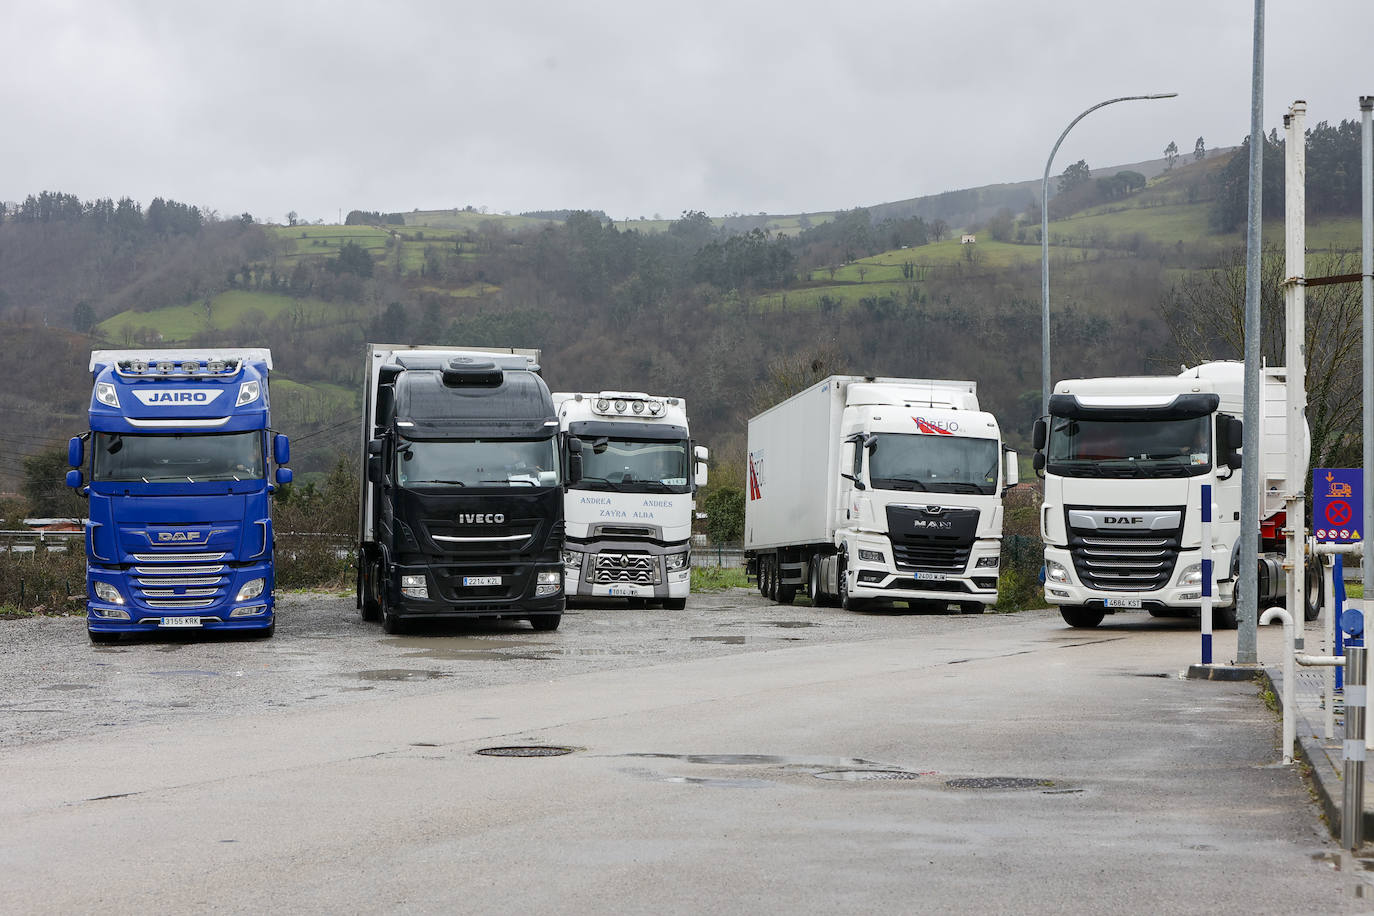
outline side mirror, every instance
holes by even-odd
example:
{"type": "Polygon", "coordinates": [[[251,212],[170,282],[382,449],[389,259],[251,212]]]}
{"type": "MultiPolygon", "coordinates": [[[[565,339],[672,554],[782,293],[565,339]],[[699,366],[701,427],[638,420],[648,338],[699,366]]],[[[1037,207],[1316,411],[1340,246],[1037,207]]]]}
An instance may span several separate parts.
{"type": "Polygon", "coordinates": [[[84,463],[84,444],[81,437],[73,437],[69,440],[68,451],[68,464],[73,468],[80,468],[84,463]]]}
{"type": "Polygon", "coordinates": [[[567,487],[577,483],[583,477],[583,443],[580,438],[573,436],[567,440],[568,462],[568,478],[566,482],[567,487]]]}
{"type": "Polygon", "coordinates": [[[84,482],[82,471],[73,469],[67,472],[65,478],[65,482],[68,487],[79,490],[83,486],[84,482]]]}
{"type": "Polygon", "coordinates": [[[1217,423],[1217,446],[1219,454],[1219,462],[1224,464],[1233,469],[1239,469],[1242,464],[1242,457],[1239,450],[1243,447],[1244,429],[1243,421],[1235,417],[1223,414],[1218,416],[1217,423]]]}
{"type": "Polygon", "coordinates": [[[380,438],[374,438],[368,442],[367,453],[370,456],[381,456],[383,453],[383,440],[380,438]]]}
{"type": "Polygon", "coordinates": [[[694,464],[694,486],[701,487],[706,485],[708,481],[708,466],[709,452],[707,448],[702,446],[694,446],[693,450],[694,464]]]}
{"type": "Polygon", "coordinates": [[[291,483],[293,479],[293,472],[290,468],[282,467],[278,467],[275,474],[276,484],[283,485],[291,483]]]}
{"type": "Polygon", "coordinates": [[[290,457],[289,441],[287,436],[283,434],[276,434],[274,437],[274,459],[277,464],[282,465],[289,463],[290,457]]]}
{"type": "Polygon", "coordinates": [[[1044,452],[1038,450],[1034,455],[1032,461],[1033,467],[1037,474],[1042,476],[1046,465],[1046,458],[1044,452]]]}
{"type": "Polygon", "coordinates": [[[875,435],[870,433],[865,435],[862,441],[862,445],[867,451],[871,452],[875,451],[878,445],[878,441],[875,435]]]}
{"type": "Polygon", "coordinates": [[[1018,453],[1009,449],[1004,451],[1003,455],[1004,465],[1004,475],[1005,487],[1009,488],[1019,483],[1019,458],[1018,453]]]}
{"type": "Polygon", "coordinates": [[[383,478],[382,467],[382,463],[380,455],[370,454],[367,460],[366,470],[367,478],[372,484],[381,484],[383,478]]]}
{"type": "Polygon", "coordinates": [[[1033,429],[1032,443],[1034,450],[1039,451],[1043,450],[1045,446],[1047,438],[1047,424],[1046,419],[1042,417],[1036,420],[1033,429]]]}

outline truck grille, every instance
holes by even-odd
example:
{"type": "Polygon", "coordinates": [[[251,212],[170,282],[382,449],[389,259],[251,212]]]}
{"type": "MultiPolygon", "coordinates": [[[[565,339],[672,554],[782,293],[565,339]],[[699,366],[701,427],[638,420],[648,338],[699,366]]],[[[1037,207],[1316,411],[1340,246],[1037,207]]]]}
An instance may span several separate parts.
{"type": "Polygon", "coordinates": [[[967,566],[972,546],[976,538],[979,513],[977,509],[931,506],[889,506],[887,510],[889,537],[893,547],[894,561],[899,570],[934,571],[948,573],[963,573],[967,566]]]}
{"type": "Polygon", "coordinates": [[[647,585],[656,585],[661,583],[660,565],[657,556],[641,553],[601,552],[594,557],[590,582],[602,584],[629,583],[647,585]]]}
{"type": "Polygon", "coordinates": [[[957,572],[963,572],[967,564],[971,546],[966,544],[944,543],[935,540],[923,541],[908,539],[901,541],[893,539],[894,560],[899,569],[935,570],[957,572]]]}
{"type": "Polygon", "coordinates": [[[139,563],[133,568],[135,592],[151,608],[189,610],[210,607],[222,599],[229,584],[226,565],[214,562],[225,558],[226,554],[201,552],[135,554],[134,559],[139,563]]]}
{"type": "Polygon", "coordinates": [[[1163,588],[1171,581],[1179,552],[1184,513],[1183,507],[1142,510],[1138,508],[1079,510],[1074,507],[1065,507],[1070,551],[1079,581],[1089,588],[1111,591],[1151,591],[1163,588]],[[1075,516],[1081,518],[1090,511],[1095,514],[1143,515],[1147,518],[1166,518],[1171,523],[1166,527],[1109,530],[1087,524],[1075,524],[1075,516]]]}

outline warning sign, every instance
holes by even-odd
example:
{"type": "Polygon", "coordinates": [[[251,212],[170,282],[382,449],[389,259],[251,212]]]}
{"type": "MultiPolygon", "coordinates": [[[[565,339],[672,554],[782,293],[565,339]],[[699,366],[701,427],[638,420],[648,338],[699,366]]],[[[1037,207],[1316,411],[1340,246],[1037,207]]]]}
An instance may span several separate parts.
{"type": "Polygon", "coordinates": [[[1363,471],[1359,469],[1336,469],[1321,468],[1313,470],[1313,518],[1314,536],[1321,541],[1340,543],[1360,542],[1363,512],[1362,497],[1363,471]]]}

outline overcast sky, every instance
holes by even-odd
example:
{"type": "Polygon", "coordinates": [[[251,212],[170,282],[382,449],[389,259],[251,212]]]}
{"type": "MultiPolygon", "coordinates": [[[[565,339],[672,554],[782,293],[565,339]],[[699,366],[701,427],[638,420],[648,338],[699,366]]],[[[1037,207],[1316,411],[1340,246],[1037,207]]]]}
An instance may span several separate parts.
{"type": "MultiPolygon", "coordinates": [[[[0,200],[14,201],[46,189],[97,197],[167,198],[280,223],[288,211],[332,221],[353,208],[386,211],[483,206],[494,212],[565,208],[603,209],[613,217],[676,216],[682,211],[786,213],[844,208],[1005,181],[1039,178],[1055,138],[1080,111],[1108,97],[1174,91],[1178,99],[1120,103],[1093,113],[1075,128],[1056,157],[1054,172],[1081,158],[1095,169],[1159,157],[1171,139],[1187,155],[1200,135],[1209,147],[1237,145],[1249,131],[1253,0],[963,0],[728,2],[501,0],[496,2],[176,0],[0,0],[0,200]]],[[[1310,123],[1359,118],[1358,96],[1374,93],[1374,0],[1269,0],[1266,4],[1265,128],[1277,126],[1293,99],[1307,99],[1310,123]]]]}

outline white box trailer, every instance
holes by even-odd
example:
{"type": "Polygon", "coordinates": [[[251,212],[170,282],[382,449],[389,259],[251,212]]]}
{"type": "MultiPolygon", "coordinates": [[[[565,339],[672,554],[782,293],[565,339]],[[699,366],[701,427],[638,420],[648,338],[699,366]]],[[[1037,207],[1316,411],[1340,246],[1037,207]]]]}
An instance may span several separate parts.
{"type": "Polygon", "coordinates": [[[1001,492],[1016,481],[1015,453],[1003,447],[996,419],[979,409],[974,381],[831,376],[749,420],[744,544],[747,564],[764,595],[788,604],[801,586],[817,604],[836,600],[853,609],[890,601],[957,603],[963,611],[980,612],[996,598],[1002,519],[1001,492]]]}

